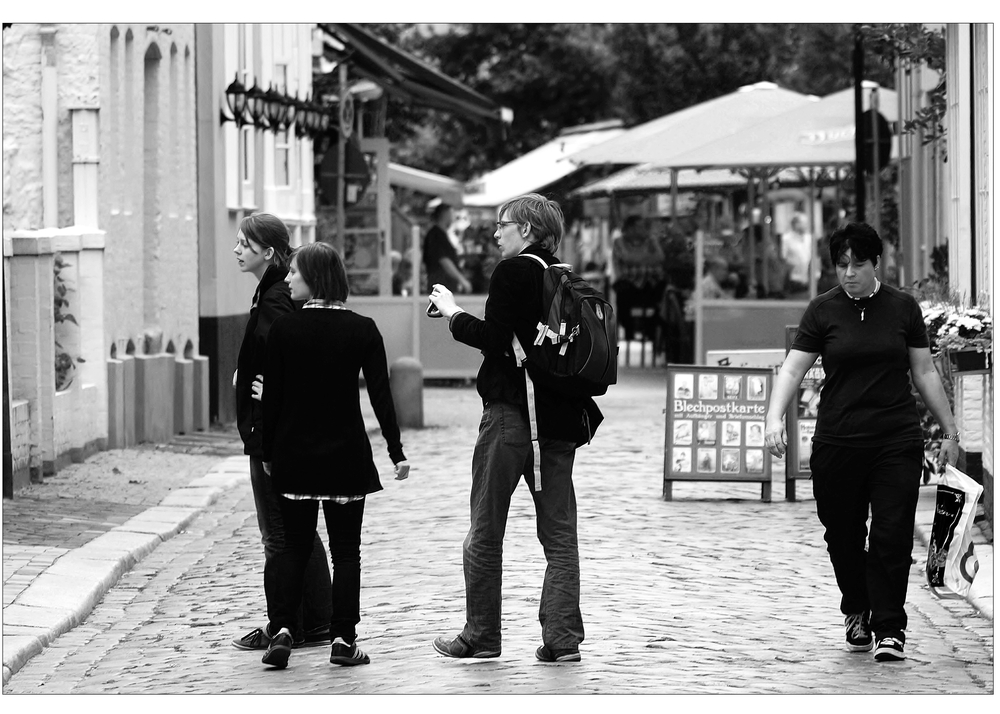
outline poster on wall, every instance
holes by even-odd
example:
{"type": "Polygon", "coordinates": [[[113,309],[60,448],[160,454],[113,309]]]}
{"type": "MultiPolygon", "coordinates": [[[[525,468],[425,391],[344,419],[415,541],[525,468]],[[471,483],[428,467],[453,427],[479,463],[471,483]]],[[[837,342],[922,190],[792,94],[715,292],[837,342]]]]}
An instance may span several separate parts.
{"type": "MultiPolygon", "coordinates": [[[[815,432],[821,392],[825,376],[820,356],[806,373],[796,393],[796,400],[790,407],[786,415],[786,428],[788,436],[788,446],[786,470],[786,482],[794,479],[809,478],[811,474],[809,463],[812,450],[812,438],[815,432]]],[[[786,326],[786,354],[791,348],[798,326],[786,326]]]]}
{"type": "Polygon", "coordinates": [[[770,454],[764,449],[764,421],[773,373],[771,369],[667,365],[668,382],[664,466],[664,499],[671,500],[672,481],[747,481],[762,483],[762,499],[769,502],[771,481],[770,454]]]}

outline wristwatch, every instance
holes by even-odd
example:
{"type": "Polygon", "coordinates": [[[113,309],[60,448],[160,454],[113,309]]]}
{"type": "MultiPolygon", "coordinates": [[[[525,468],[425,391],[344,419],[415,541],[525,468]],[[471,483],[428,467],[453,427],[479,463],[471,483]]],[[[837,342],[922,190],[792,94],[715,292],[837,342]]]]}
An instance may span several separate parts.
{"type": "Polygon", "coordinates": [[[956,432],[954,433],[946,433],[942,434],[942,439],[946,439],[951,440],[957,443],[960,442],[960,432],[956,432]]]}

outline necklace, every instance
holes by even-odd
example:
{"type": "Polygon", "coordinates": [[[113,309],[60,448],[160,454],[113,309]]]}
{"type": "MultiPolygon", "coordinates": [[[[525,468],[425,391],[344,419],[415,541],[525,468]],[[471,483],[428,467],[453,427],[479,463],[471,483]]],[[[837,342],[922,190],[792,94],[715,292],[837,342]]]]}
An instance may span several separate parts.
{"type": "Polygon", "coordinates": [[[876,277],[875,282],[875,286],[872,292],[868,296],[856,297],[851,296],[845,289],[845,293],[850,297],[855,308],[859,310],[861,315],[861,321],[864,321],[865,311],[871,298],[873,298],[880,288],[880,282],[876,277]]]}

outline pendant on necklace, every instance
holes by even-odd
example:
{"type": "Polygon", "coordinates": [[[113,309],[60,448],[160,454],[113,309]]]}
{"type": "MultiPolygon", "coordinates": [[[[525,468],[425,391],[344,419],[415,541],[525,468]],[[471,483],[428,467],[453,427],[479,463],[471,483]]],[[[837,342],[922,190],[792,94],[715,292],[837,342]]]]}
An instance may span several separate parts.
{"type": "Polygon", "coordinates": [[[862,308],[861,311],[861,321],[864,321],[865,311],[866,308],[862,308]]]}

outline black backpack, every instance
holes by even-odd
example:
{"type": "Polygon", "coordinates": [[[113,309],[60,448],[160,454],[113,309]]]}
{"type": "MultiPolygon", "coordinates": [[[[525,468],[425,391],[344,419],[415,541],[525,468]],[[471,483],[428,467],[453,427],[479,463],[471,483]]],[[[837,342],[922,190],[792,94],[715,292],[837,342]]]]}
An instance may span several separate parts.
{"type": "Polygon", "coordinates": [[[592,394],[600,394],[617,381],[618,346],[617,341],[617,325],[612,307],[603,294],[574,272],[567,263],[559,263],[549,266],[538,256],[527,253],[521,256],[537,261],[544,269],[542,296],[543,316],[537,326],[538,331],[532,346],[527,352],[527,362],[538,370],[560,377],[575,377],[593,388],[592,394]]]}

